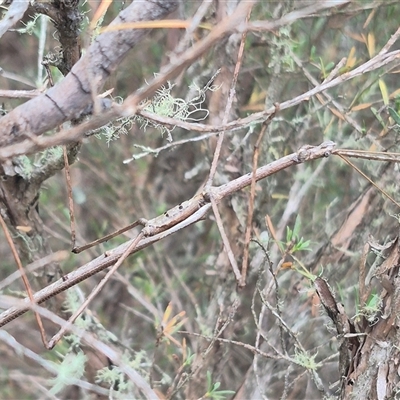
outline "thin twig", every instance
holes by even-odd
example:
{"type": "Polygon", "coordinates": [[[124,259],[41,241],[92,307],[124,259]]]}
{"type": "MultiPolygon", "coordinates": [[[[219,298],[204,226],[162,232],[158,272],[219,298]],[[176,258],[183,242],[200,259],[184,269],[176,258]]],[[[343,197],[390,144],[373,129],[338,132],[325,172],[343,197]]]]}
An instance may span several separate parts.
{"type": "Polygon", "coordinates": [[[204,0],[197,10],[193,16],[190,21],[190,25],[186,29],[185,35],[178,44],[175,50],[173,56],[176,56],[182,53],[192,39],[193,38],[193,34],[198,27],[202,21],[209,8],[213,2],[213,0],[204,0]]]}
{"type": "MultiPolygon", "coordinates": [[[[81,338],[87,345],[101,354],[104,354],[107,358],[111,360],[114,365],[118,366],[121,370],[149,400],[153,400],[159,398],[151,388],[145,379],[132,367],[122,360],[122,355],[106,344],[96,338],[91,334],[76,326],[72,325],[69,329],[76,335],[81,338]]],[[[54,313],[34,303],[30,303],[29,308],[39,313],[43,317],[51,321],[60,326],[65,326],[66,321],[61,318],[54,313]]]]}
{"type": "Polygon", "coordinates": [[[243,257],[241,273],[241,278],[239,283],[239,287],[244,287],[246,283],[247,270],[248,266],[249,254],[249,246],[251,238],[252,224],[254,209],[255,194],[256,184],[256,171],[258,167],[259,148],[265,133],[272,119],[275,115],[279,108],[279,104],[276,104],[275,107],[276,111],[264,122],[261,129],[255,145],[253,154],[252,173],[252,179],[250,187],[247,218],[244,245],[243,257]]]}
{"type": "Polygon", "coordinates": [[[214,347],[215,340],[220,337],[225,330],[233,320],[237,312],[237,310],[240,304],[240,302],[237,296],[236,295],[231,305],[231,309],[226,320],[225,317],[222,326],[220,326],[219,322],[221,321],[220,318],[217,321],[216,328],[214,331],[213,339],[211,341],[208,347],[203,351],[202,355],[203,359],[209,354],[214,347]]]}
{"type": "Polygon", "coordinates": [[[0,90],[0,97],[7,98],[32,98],[36,97],[42,93],[40,90],[0,90]]]}
{"type": "Polygon", "coordinates": [[[177,333],[193,336],[202,338],[208,341],[215,341],[234,345],[245,348],[250,351],[254,354],[257,354],[269,359],[273,359],[277,360],[284,359],[291,362],[291,359],[282,354],[275,355],[263,352],[260,349],[246,343],[241,342],[229,339],[218,337],[209,337],[205,335],[193,332],[183,331],[178,331],[177,333]]]}
{"type": "MultiPolygon", "coordinates": [[[[61,250],[54,253],[48,255],[25,266],[24,271],[26,270],[29,274],[37,269],[43,268],[52,263],[58,263],[67,259],[70,255],[69,251],[61,250]]],[[[17,270],[7,277],[0,282],[0,291],[2,290],[16,280],[20,279],[21,275],[21,271],[17,270]]]]}
{"type": "Polygon", "coordinates": [[[361,258],[359,265],[359,297],[360,305],[362,308],[365,304],[369,295],[369,290],[366,289],[366,268],[367,258],[370,248],[369,242],[368,244],[367,242],[364,246],[361,258]]]}
{"type": "MultiPolygon", "coordinates": [[[[37,303],[41,303],[57,294],[62,292],[93,275],[113,265],[125,254],[132,254],[190,225],[203,219],[211,207],[211,203],[207,203],[198,209],[193,208],[193,213],[182,219],[178,213],[175,217],[178,223],[172,226],[169,224],[167,228],[158,230],[153,236],[143,237],[139,242],[137,239],[128,242],[103,255],[66,275],[61,279],[48,286],[35,294],[34,299],[37,303]],[[134,247],[132,244],[137,241],[134,247]]],[[[334,144],[330,142],[317,146],[305,146],[295,153],[288,155],[257,169],[256,174],[256,180],[258,181],[279,171],[299,163],[328,156],[333,148],[334,144]]],[[[252,174],[247,174],[219,187],[212,187],[208,196],[212,196],[217,204],[222,199],[251,184],[252,178],[252,174]]],[[[29,303],[29,299],[26,299],[26,307],[13,307],[0,314],[0,327],[23,314],[30,309],[29,303]]],[[[174,208],[174,212],[178,212],[180,205],[174,208]]],[[[187,204],[191,204],[190,200],[187,204]]]]}
{"type": "MultiPolygon", "coordinates": [[[[243,60],[244,48],[247,32],[248,31],[243,31],[241,40],[239,48],[237,60],[234,71],[230,89],[228,98],[222,122],[222,125],[226,125],[228,121],[230,111],[232,107],[233,102],[236,92],[236,86],[239,73],[241,65],[243,60]]],[[[205,186],[207,188],[211,186],[215,175],[218,164],[219,159],[223,141],[224,139],[225,131],[223,130],[219,133],[216,147],[214,153],[209,175],[207,182],[205,186]]],[[[252,4],[248,10],[246,18],[246,24],[250,17],[252,9],[252,4]]]]}
{"type": "Polygon", "coordinates": [[[241,274],[239,269],[234,255],[230,245],[229,240],[226,234],[218,208],[215,198],[211,197],[211,204],[212,208],[216,221],[224,246],[226,252],[234,273],[236,281],[239,285],[240,282],[241,274]]]}
{"type": "MultiPolygon", "coordinates": [[[[350,116],[348,114],[343,106],[328,93],[328,91],[322,92],[322,96],[326,98],[328,102],[334,106],[338,111],[344,120],[349,123],[349,125],[353,126],[356,131],[361,135],[363,134],[363,130],[361,126],[350,116]]],[[[291,50],[291,56],[295,62],[302,70],[307,79],[315,86],[313,87],[318,87],[320,84],[310,72],[304,67],[302,62],[298,56],[291,50]]],[[[327,78],[321,83],[323,84],[331,81],[334,79],[342,65],[346,61],[343,58],[335,67],[331,72],[327,78]]],[[[322,98],[317,95],[318,99],[322,105],[326,104],[322,98]]],[[[332,107],[328,105],[328,109],[335,115],[336,115],[332,107]]]]}
{"type": "MultiPolygon", "coordinates": [[[[14,350],[16,356],[20,358],[22,354],[25,359],[29,359],[52,374],[56,376],[59,374],[59,365],[52,361],[48,361],[46,358],[42,357],[27,347],[18,342],[15,337],[10,334],[4,330],[0,330],[0,341],[4,342],[9,348],[14,350]]],[[[85,390],[89,390],[103,396],[108,396],[109,391],[97,385],[91,384],[85,381],[71,377],[71,384],[78,386],[85,390]]],[[[26,377],[24,374],[24,380],[26,377]]]]}
{"type": "MultiPolygon", "coordinates": [[[[111,110],[100,115],[97,115],[90,120],[76,127],[59,132],[50,137],[44,136],[26,139],[16,144],[5,146],[0,149],[0,160],[4,160],[18,155],[27,154],[49,147],[72,142],[75,142],[83,137],[87,132],[98,128],[108,123],[113,119],[119,117],[133,114],[135,109],[131,108],[132,101],[129,104],[121,106],[114,104],[111,110]]],[[[400,50],[396,50],[381,56],[378,55],[353,70],[343,74],[330,81],[315,87],[304,93],[290,100],[280,103],[280,111],[288,109],[310,99],[317,94],[350,80],[356,77],[375,70],[398,59],[400,55],[400,50]]],[[[225,126],[210,126],[202,124],[197,124],[189,123],[165,117],[158,117],[154,116],[154,121],[164,121],[169,124],[189,130],[204,132],[211,132],[230,131],[237,130],[250,125],[252,123],[261,122],[274,112],[274,106],[264,111],[255,113],[247,117],[227,123],[225,126]]],[[[142,99],[141,95],[139,99],[135,97],[135,104],[142,99]]],[[[167,81],[171,76],[169,73],[165,75],[167,81]]],[[[163,84],[162,80],[153,84],[163,84]]],[[[133,102],[134,95],[129,97],[133,102]]]]}
{"type": "Polygon", "coordinates": [[[355,158],[357,158],[377,161],[400,162],[400,153],[392,152],[375,152],[359,150],[345,149],[333,149],[332,154],[355,158]]]}
{"type": "Polygon", "coordinates": [[[72,185],[71,181],[70,168],[68,159],[68,155],[66,146],[63,146],[64,169],[65,173],[65,178],[67,190],[68,203],[68,207],[70,219],[71,246],[74,250],[76,239],[76,226],[75,221],[74,206],[72,190],[72,185]]]}
{"type": "Polygon", "coordinates": [[[130,224],[125,227],[115,231],[113,233],[106,235],[101,238],[88,243],[82,246],[73,247],[72,252],[76,254],[78,254],[90,248],[107,241],[110,240],[115,237],[118,236],[127,231],[130,230],[139,225],[143,225],[143,221],[139,220],[136,221],[130,224]]]}
{"type": "MultiPolygon", "coordinates": [[[[16,263],[28,295],[29,300],[33,303],[35,302],[33,292],[30,285],[24,269],[17,251],[13,241],[6,224],[3,218],[0,213],[0,224],[3,230],[7,241],[12,252],[14,259],[16,263]]],[[[41,318],[39,314],[35,312],[35,316],[39,329],[43,344],[46,348],[48,344],[45,332],[41,318]]]]}
{"type": "Polygon", "coordinates": [[[291,12],[286,14],[278,20],[272,21],[254,21],[247,24],[247,29],[251,31],[272,31],[282,26],[289,25],[300,19],[307,18],[313,15],[318,11],[323,10],[328,8],[337,7],[344,5],[351,2],[351,0],[338,0],[334,2],[329,0],[327,1],[322,1],[314,2],[309,6],[301,9],[297,9],[291,12]]]}
{"type": "Polygon", "coordinates": [[[99,283],[92,291],[88,297],[61,328],[57,334],[55,334],[46,347],[51,350],[54,347],[64,334],[70,328],[73,323],[79,316],[87,307],[97,294],[98,294],[108,281],[109,279],[136,247],[137,245],[143,237],[143,232],[140,232],[137,236],[133,241],[122,254],[114,265],[107,273],[99,283]]]}
{"type": "Polygon", "coordinates": [[[400,37],[400,28],[398,28],[398,29],[391,37],[385,45],[378,54],[378,55],[382,55],[387,53],[388,51],[400,37]]]}
{"type": "Polygon", "coordinates": [[[398,207],[400,208],[400,204],[389,195],[384,189],[380,187],[371,179],[354,164],[343,155],[339,153],[337,153],[338,156],[349,165],[354,169],[367,180],[379,191],[393,203],[398,207]]]}

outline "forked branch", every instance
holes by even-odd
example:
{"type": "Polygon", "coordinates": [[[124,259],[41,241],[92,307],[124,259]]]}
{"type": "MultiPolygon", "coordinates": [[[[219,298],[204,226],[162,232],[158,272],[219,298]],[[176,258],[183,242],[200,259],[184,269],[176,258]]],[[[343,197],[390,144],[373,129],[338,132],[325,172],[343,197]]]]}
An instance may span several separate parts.
{"type": "MultiPolygon", "coordinates": [[[[304,146],[296,152],[281,158],[257,169],[255,173],[249,173],[218,187],[212,187],[208,190],[177,206],[160,216],[148,221],[146,225],[141,232],[141,237],[127,242],[100,256],[38,292],[34,296],[34,301],[39,304],[68,289],[80,282],[109,267],[114,266],[123,255],[131,255],[168,236],[190,225],[203,219],[211,207],[211,197],[217,204],[226,197],[250,185],[255,174],[255,181],[258,181],[296,164],[329,156],[334,148],[335,143],[329,141],[317,146],[304,146]]],[[[24,299],[25,306],[11,307],[0,315],[0,328],[32,308],[29,299],[24,299]]]]}

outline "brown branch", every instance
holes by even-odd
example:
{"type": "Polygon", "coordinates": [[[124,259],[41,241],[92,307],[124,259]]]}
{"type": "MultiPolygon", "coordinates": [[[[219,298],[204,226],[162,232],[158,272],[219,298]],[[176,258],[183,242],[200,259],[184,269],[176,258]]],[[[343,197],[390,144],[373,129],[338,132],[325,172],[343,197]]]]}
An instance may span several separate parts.
{"type": "MultiPolygon", "coordinates": [[[[234,71],[228,98],[223,117],[222,125],[226,125],[228,121],[230,111],[235,97],[236,91],[236,86],[240,69],[243,62],[244,50],[245,40],[246,42],[247,31],[242,32],[242,36],[238,52],[237,60],[234,71]]],[[[216,173],[217,168],[221,150],[224,138],[225,130],[222,130],[219,134],[214,152],[214,153],[206,186],[207,187],[211,186],[216,173]]],[[[247,13],[246,21],[247,23],[250,18],[252,7],[250,7],[247,13]]]]}
{"type": "Polygon", "coordinates": [[[310,6],[297,10],[295,10],[285,15],[277,21],[256,21],[249,23],[247,29],[251,31],[271,31],[279,28],[283,26],[290,25],[296,21],[300,19],[307,18],[314,15],[317,11],[323,10],[329,8],[334,8],[345,5],[351,2],[351,0],[341,0],[333,2],[329,0],[315,2],[310,6]]]}
{"type": "Polygon", "coordinates": [[[71,326],[80,315],[87,307],[90,303],[106,284],[111,276],[113,275],[125,260],[132,252],[136,247],[139,242],[143,236],[143,232],[141,232],[130,244],[123,253],[118,260],[107,273],[100,282],[94,289],[87,298],[68,320],[68,322],[62,326],[58,333],[54,335],[46,347],[51,350],[58,342],[64,334],[71,326]]]}
{"type": "Polygon", "coordinates": [[[241,274],[236,261],[235,256],[230,245],[229,240],[226,234],[223,224],[222,220],[216,201],[211,197],[210,199],[212,208],[215,218],[216,222],[223,244],[230,263],[236,279],[237,285],[240,285],[241,279],[241,274]]]}
{"type": "MultiPolygon", "coordinates": [[[[142,38],[149,30],[140,29],[136,30],[120,30],[104,33],[98,36],[87,50],[86,54],[74,65],[70,73],[55,86],[43,94],[19,106],[1,119],[0,132],[0,145],[4,146],[20,141],[26,137],[32,137],[50,130],[68,120],[78,117],[82,110],[92,102],[91,88],[93,83],[98,91],[110,75],[122,61],[127,54],[142,38]]],[[[115,25],[128,22],[160,19],[176,9],[178,1],[147,1],[135,1],[118,15],[111,25],[115,25]]]]}
{"type": "MultiPolygon", "coordinates": [[[[0,148],[0,160],[7,159],[19,155],[31,153],[50,147],[76,141],[84,137],[87,132],[100,127],[117,117],[130,115],[128,110],[131,106],[131,102],[127,105],[114,105],[111,110],[100,115],[97,115],[89,121],[81,125],[68,130],[64,130],[50,137],[38,137],[34,140],[28,139],[16,144],[0,148]]],[[[305,101],[309,101],[311,97],[328,89],[339,85],[356,77],[375,70],[387,64],[398,60],[400,56],[400,50],[396,50],[380,55],[378,55],[351,71],[343,74],[308,91],[292,99],[280,103],[280,111],[288,109],[305,101]]],[[[256,122],[262,122],[267,118],[275,111],[275,107],[271,107],[263,112],[254,113],[246,118],[238,119],[229,123],[224,126],[214,126],[203,124],[198,124],[190,123],[166,117],[160,117],[143,111],[137,112],[144,116],[150,117],[157,122],[176,126],[188,130],[200,132],[215,132],[215,134],[223,130],[228,131],[237,130],[256,122]]],[[[172,74],[168,73],[167,81],[172,74]]],[[[1,124],[0,126],[0,136],[1,134],[1,124]]]]}
{"type": "Polygon", "coordinates": [[[68,74],[72,68],[78,61],[81,55],[80,40],[79,42],[80,29],[83,18],[84,18],[78,7],[79,0],[75,0],[71,1],[67,0],[60,0],[54,1],[51,4],[38,2],[34,2],[33,7],[36,12],[49,16],[57,30],[57,38],[61,46],[61,59],[54,64],[64,76],[68,74]]]}
{"type": "MultiPolygon", "coordinates": [[[[113,265],[120,259],[122,254],[130,247],[133,241],[131,240],[100,256],[72,272],[66,275],[61,279],[46,287],[34,295],[35,302],[39,304],[52,297],[64,291],[91,276],[113,265]]],[[[307,161],[329,156],[334,147],[334,142],[325,142],[319,146],[303,146],[298,152],[288,155],[257,169],[254,180],[258,181],[289,167],[307,161]]],[[[174,226],[153,236],[144,237],[130,253],[133,254],[170,235],[186,227],[203,219],[210,209],[212,204],[207,203],[183,221],[182,220],[174,226]]],[[[226,197],[250,185],[254,175],[249,173],[218,187],[211,187],[209,194],[205,193],[204,197],[213,197],[217,203],[226,197]]],[[[0,314],[0,327],[5,325],[9,322],[28,311],[31,307],[29,304],[29,299],[25,299],[26,306],[18,307],[13,307],[0,314]]]]}
{"type": "MultiPolygon", "coordinates": [[[[42,91],[34,89],[36,90],[0,90],[0,97],[7,98],[34,98],[41,94],[41,92],[42,91]]],[[[0,70],[0,76],[2,75],[0,70]]]]}
{"type": "MultiPolygon", "coordinates": [[[[122,360],[122,354],[107,344],[101,341],[92,334],[74,325],[72,325],[70,329],[74,334],[83,339],[86,344],[100,354],[104,354],[114,365],[118,366],[121,370],[137,387],[144,395],[148,399],[157,399],[159,398],[146,381],[135,369],[122,360]]],[[[29,308],[38,313],[43,317],[53,322],[57,325],[63,326],[66,322],[64,320],[49,310],[46,309],[35,304],[30,304],[29,308]]],[[[16,303],[20,303],[17,299],[16,303]]],[[[4,335],[2,337],[3,340],[4,335]]]]}
{"type": "MultiPolygon", "coordinates": [[[[71,72],[67,77],[44,95],[49,94],[54,100],[52,89],[58,94],[62,94],[61,103],[45,105],[41,103],[41,108],[49,110],[49,106],[58,117],[52,116],[59,122],[53,123],[39,121],[34,117],[35,124],[28,124],[29,116],[38,112],[32,105],[38,98],[43,99],[42,95],[17,108],[1,119],[0,132],[0,146],[3,147],[11,143],[10,134],[20,138],[24,134],[30,139],[24,140],[17,144],[12,144],[0,150],[0,159],[10,158],[16,155],[26,154],[62,143],[68,143],[80,140],[89,131],[99,128],[117,117],[135,115],[139,103],[153,94],[161,85],[179,75],[184,69],[190,65],[226,35],[238,28],[248,10],[256,1],[250,0],[240,3],[234,13],[215,27],[207,37],[197,43],[183,54],[172,59],[171,63],[164,67],[159,74],[150,81],[148,85],[144,86],[135,93],[127,98],[123,106],[114,104],[110,111],[95,116],[92,120],[71,129],[62,131],[50,137],[32,137],[33,134],[37,135],[57,125],[68,118],[58,115],[65,109],[70,118],[80,112],[91,100],[91,94],[87,83],[86,88],[87,93],[83,93],[80,85],[73,78],[77,69],[87,78],[88,76],[86,69],[91,67],[95,59],[100,63],[101,61],[92,44],[87,53],[93,53],[90,58],[85,56],[76,64],[71,72]],[[71,94],[71,98],[67,99],[70,88],[68,84],[63,82],[68,81],[79,93],[71,94]],[[27,122],[24,133],[20,132],[19,117],[22,123],[27,122]],[[78,103],[71,106],[72,112],[67,106],[75,99],[78,103]],[[82,105],[82,94],[86,99],[86,103],[82,105]],[[83,60],[86,60],[87,65],[83,65],[83,60]],[[3,134],[8,141],[1,137],[3,134]]],[[[107,40],[108,47],[116,48],[115,43],[123,39],[117,38],[107,40]]],[[[113,31],[102,34],[97,38],[96,43],[105,35],[117,34],[113,31]]],[[[43,116],[41,112],[41,120],[47,120],[43,116]]],[[[47,98],[47,102],[53,101],[47,98]]],[[[139,15],[143,14],[142,10],[139,15]]],[[[102,78],[102,74],[98,78],[102,78]]]]}
{"type": "MultiPolygon", "coordinates": [[[[117,30],[106,32],[98,36],[88,50],[85,56],[76,63],[69,74],[58,84],[45,93],[18,107],[1,119],[2,123],[0,127],[0,146],[10,145],[16,142],[45,132],[73,118],[77,117],[86,106],[92,102],[92,85],[94,81],[97,90],[102,86],[107,78],[123,59],[129,50],[139,42],[147,30],[143,29],[135,30],[117,30]]],[[[143,88],[126,100],[124,113],[133,114],[136,110],[137,104],[169,79],[175,77],[188,65],[199,57],[226,34],[234,30],[245,30],[244,26],[240,27],[240,22],[249,9],[256,2],[250,1],[240,3],[234,14],[215,28],[209,35],[167,66],[148,86],[143,88]]],[[[176,1],[135,1],[120,13],[110,26],[137,21],[152,20],[159,19],[173,11],[177,5],[176,1]]],[[[308,7],[288,14],[277,21],[271,21],[261,28],[269,30],[292,23],[299,18],[303,18],[320,9],[332,7],[332,3],[324,2],[312,7],[308,7]]],[[[103,118],[98,118],[96,127],[102,126],[111,119],[117,116],[116,110],[110,112],[103,118]]],[[[247,30],[257,30],[261,27],[256,24],[247,24],[247,30]]],[[[82,135],[80,134],[67,141],[79,140],[82,135]]],[[[87,131],[88,126],[84,126],[80,133],[87,131]]],[[[350,0],[342,0],[339,4],[346,4],[350,0]]],[[[0,155],[1,159],[9,156],[0,155]]]]}
{"type": "Polygon", "coordinates": [[[0,22],[0,37],[2,37],[4,33],[18,22],[23,16],[29,5],[29,0],[19,0],[21,1],[16,1],[11,4],[8,10],[6,15],[4,16],[0,22]]]}
{"type": "MultiPolygon", "coordinates": [[[[249,258],[249,248],[251,237],[254,206],[256,186],[256,182],[255,177],[258,166],[259,148],[265,133],[270,122],[275,114],[271,114],[270,118],[266,120],[262,126],[255,145],[254,148],[252,166],[252,178],[250,186],[250,190],[247,215],[245,236],[244,241],[243,257],[241,273],[241,277],[239,286],[244,287],[246,283],[247,270],[248,266],[249,258]]],[[[279,108],[279,103],[276,106],[277,111],[279,108]]]]}
{"type": "MultiPolygon", "coordinates": [[[[29,301],[34,304],[33,296],[33,292],[26,274],[24,269],[20,258],[14,243],[6,224],[2,216],[0,214],[0,224],[4,232],[5,236],[10,248],[19,271],[25,288],[27,292],[29,301]]],[[[35,312],[35,316],[39,329],[44,346],[48,345],[45,332],[43,324],[39,314],[35,312]]]]}

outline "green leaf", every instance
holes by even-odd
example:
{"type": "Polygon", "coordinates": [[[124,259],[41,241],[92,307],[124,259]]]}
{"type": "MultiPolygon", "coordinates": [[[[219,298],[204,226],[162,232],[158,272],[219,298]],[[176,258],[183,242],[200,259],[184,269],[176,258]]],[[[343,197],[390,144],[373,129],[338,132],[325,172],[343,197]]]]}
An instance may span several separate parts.
{"type": "Polygon", "coordinates": [[[384,129],[386,126],[386,124],[385,123],[379,114],[378,110],[373,107],[370,108],[374,115],[380,123],[384,129]]]}
{"type": "Polygon", "coordinates": [[[210,371],[207,371],[206,375],[207,383],[207,392],[210,392],[212,389],[212,377],[210,371]]]}
{"type": "Polygon", "coordinates": [[[291,234],[293,233],[289,227],[287,227],[286,238],[286,243],[290,243],[292,239],[293,235],[291,234]]]}
{"type": "Polygon", "coordinates": [[[382,96],[383,101],[385,105],[388,105],[389,103],[389,95],[387,87],[383,79],[379,79],[378,83],[379,85],[382,96]]]}
{"type": "Polygon", "coordinates": [[[400,125],[400,116],[393,108],[389,107],[388,106],[388,110],[390,115],[393,119],[397,125],[400,125]]]}
{"type": "Polygon", "coordinates": [[[296,241],[298,239],[300,231],[301,225],[301,219],[300,215],[297,215],[293,231],[292,239],[293,237],[296,241]]]}
{"type": "Polygon", "coordinates": [[[315,60],[316,56],[316,47],[314,45],[311,47],[310,54],[310,59],[311,61],[315,60]]]}

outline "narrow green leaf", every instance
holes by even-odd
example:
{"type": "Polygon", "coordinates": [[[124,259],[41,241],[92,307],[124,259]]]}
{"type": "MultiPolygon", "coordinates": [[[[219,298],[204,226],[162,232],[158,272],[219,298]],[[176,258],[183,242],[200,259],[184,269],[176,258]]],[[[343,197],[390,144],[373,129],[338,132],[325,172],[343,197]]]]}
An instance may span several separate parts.
{"type": "Polygon", "coordinates": [[[381,124],[384,129],[386,125],[385,123],[379,114],[378,110],[373,107],[371,107],[371,111],[372,111],[374,115],[380,123],[381,124]]]}
{"type": "Polygon", "coordinates": [[[295,240],[296,240],[300,237],[299,236],[301,225],[301,219],[300,215],[297,215],[293,231],[293,235],[292,235],[295,240]]]}
{"type": "Polygon", "coordinates": [[[379,79],[379,81],[378,81],[384,104],[387,105],[389,104],[389,96],[387,87],[383,79],[379,79]]]}
{"type": "Polygon", "coordinates": [[[400,125],[400,116],[393,108],[389,107],[388,106],[388,110],[390,115],[393,119],[397,125],[400,125]]]}

